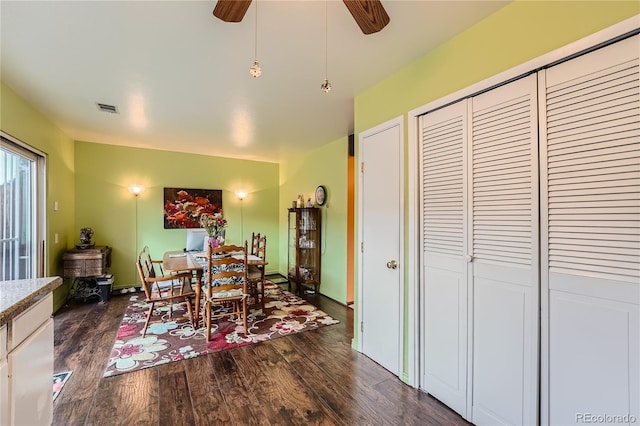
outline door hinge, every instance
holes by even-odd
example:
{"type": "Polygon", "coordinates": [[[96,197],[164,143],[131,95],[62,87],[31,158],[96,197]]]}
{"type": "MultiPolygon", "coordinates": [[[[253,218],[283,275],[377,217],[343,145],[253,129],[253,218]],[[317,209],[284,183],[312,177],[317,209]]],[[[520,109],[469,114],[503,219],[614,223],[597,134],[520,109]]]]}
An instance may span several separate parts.
{"type": "Polygon", "coordinates": [[[364,173],[364,162],[361,162],[361,173],[364,173]]]}
{"type": "Polygon", "coordinates": [[[360,326],[360,330],[362,334],[363,332],[363,322],[361,321],[360,326]]]}
{"type": "Polygon", "coordinates": [[[361,253],[365,252],[364,251],[363,241],[362,243],[361,241],[361,253]]]}

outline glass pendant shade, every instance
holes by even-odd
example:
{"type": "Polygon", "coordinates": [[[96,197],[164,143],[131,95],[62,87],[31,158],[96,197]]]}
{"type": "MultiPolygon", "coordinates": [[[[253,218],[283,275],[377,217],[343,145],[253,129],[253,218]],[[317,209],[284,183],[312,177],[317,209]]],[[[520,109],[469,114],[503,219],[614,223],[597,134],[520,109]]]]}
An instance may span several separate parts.
{"type": "Polygon", "coordinates": [[[325,78],[321,85],[321,88],[324,93],[326,93],[330,92],[331,88],[331,85],[327,78],[325,78]]]}
{"type": "Polygon", "coordinates": [[[257,78],[262,74],[262,71],[259,64],[258,59],[254,60],[253,64],[250,68],[249,72],[252,77],[257,78]]]}

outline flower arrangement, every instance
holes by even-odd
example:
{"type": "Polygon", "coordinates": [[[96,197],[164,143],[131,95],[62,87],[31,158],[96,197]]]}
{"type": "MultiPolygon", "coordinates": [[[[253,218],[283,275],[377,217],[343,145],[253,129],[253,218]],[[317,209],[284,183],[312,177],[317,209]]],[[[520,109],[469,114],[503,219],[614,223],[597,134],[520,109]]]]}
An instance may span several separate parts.
{"type": "Polygon", "coordinates": [[[227,220],[220,214],[212,214],[204,213],[200,215],[200,222],[201,226],[205,229],[210,237],[219,237],[221,232],[227,225],[227,220]]]}

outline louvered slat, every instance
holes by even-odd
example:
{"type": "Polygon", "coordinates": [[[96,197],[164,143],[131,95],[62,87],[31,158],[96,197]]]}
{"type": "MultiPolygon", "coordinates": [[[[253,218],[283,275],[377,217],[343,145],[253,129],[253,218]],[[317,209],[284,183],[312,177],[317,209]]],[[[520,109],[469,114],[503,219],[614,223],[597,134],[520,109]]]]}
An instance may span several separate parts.
{"type": "Polygon", "coordinates": [[[478,261],[498,262],[504,265],[531,265],[531,209],[531,177],[531,98],[527,95],[518,97],[473,113],[473,256],[478,261]]]}
{"type": "Polygon", "coordinates": [[[422,136],[423,192],[423,250],[444,254],[462,256],[464,249],[464,212],[463,159],[464,155],[463,146],[465,128],[463,116],[445,117],[442,121],[424,123],[422,136]]]}
{"type": "Polygon", "coordinates": [[[571,274],[611,278],[629,282],[637,282],[640,275],[640,120],[640,102],[638,78],[639,66],[637,59],[548,88],[547,105],[548,184],[549,226],[549,265],[551,271],[571,274]]]}

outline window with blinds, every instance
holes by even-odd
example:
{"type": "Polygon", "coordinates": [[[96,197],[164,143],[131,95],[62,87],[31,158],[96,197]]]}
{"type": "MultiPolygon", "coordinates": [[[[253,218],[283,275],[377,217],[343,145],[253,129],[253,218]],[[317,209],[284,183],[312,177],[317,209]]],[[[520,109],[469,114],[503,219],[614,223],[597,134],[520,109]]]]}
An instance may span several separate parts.
{"type": "Polygon", "coordinates": [[[550,87],[547,92],[549,240],[549,263],[551,271],[636,282],[640,276],[640,122],[639,67],[637,59],[550,87]]]}

